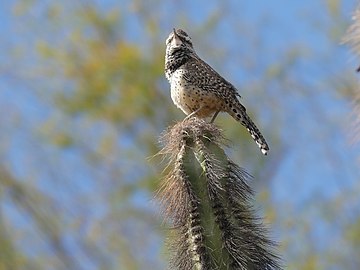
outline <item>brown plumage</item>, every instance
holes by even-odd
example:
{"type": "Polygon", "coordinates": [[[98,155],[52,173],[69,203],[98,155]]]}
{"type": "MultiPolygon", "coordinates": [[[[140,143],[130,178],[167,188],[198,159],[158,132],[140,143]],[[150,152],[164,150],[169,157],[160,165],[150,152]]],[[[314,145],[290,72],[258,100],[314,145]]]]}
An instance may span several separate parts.
{"type": "Polygon", "coordinates": [[[262,153],[266,155],[269,149],[268,145],[259,130],[247,114],[245,108],[240,102],[238,98],[240,96],[234,86],[220,75],[196,54],[189,36],[182,29],[174,30],[170,34],[166,41],[165,74],[171,86],[171,96],[174,104],[184,112],[188,117],[195,116],[201,118],[213,116],[213,122],[219,112],[226,112],[243,125],[248,131],[259,147],[262,153]]]}

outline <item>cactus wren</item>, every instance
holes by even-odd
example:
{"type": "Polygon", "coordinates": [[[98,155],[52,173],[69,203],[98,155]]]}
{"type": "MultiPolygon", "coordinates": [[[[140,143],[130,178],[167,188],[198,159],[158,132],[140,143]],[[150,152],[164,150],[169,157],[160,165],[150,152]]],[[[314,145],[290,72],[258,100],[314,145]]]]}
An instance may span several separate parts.
{"type": "Polygon", "coordinates": [[[242,124],[248,131],[265,156],[269,149],[268,145],[259,130],[246,113],[246,108],[242,105],[238,99],[239,95],[235,87],[220,75],[197,55],[195,51],[190,37],[181,29],[177,30],[173,29],[166,41],[165,74],[171,86],[171,97],[175,105],[179,108],[186,114],[188,118],[195,115],[200,118],[213,117],[211,122],[213,122],[219,112],[227,112],[236,120],[242,124]]]}

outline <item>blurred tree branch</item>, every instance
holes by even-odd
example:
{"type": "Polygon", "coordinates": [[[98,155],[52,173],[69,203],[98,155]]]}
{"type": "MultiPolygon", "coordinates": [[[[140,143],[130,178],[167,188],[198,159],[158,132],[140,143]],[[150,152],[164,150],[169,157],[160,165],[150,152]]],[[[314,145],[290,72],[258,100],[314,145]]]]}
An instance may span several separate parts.
{"type": "Polygon", "coordinates": [[[40,233],[44,235],[46,240],[49,241],[50,246],[54,249],[55,253],[59,260],[57,263],[58,265],[58,269],[81,269],[76,258],[72,256],[64,245],[62,232],[59,217],[55,215],[56,209],[53,205],[52,200],[32,187],[29,186],[24,183],[18,182],[4,167],[0,167],[0,183],[4,194],[7,194],[10,198],[21,210],[30,215],[32,219],[38,227],[40,233]]]}
{"type": "MultiPolygon", "coordinates": [[[[349,27],[346,34],[343,38],[344,42],[349,45],[354,54],[358,57],[358,60],[360,60],[360,8],[358,7],[355,11],[352,18],[353,22],[349,27]]],[[[355,142],[360,142],[360,93],[358,88],[354,89],[356,90],[349,92],[352,96],[354,102],[353,111],[353,115],[352,119],[353,121],[352,126],[355,142]]],[[[356,71],[359,72],[360,70],[360,64],[356,71]]]]}

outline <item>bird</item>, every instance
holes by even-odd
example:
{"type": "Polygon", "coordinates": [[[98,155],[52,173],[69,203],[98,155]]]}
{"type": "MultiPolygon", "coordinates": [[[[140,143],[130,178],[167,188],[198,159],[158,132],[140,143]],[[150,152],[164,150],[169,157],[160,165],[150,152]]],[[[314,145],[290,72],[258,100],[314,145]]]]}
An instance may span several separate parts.
{"type": "Polygon", "coordinates": [[[199,57],[195,51],[191,38],[184,30],[174,28],[166,40],[165,67],[165,75],[170,84],[171,96],[173,103],[187,115],[184,120],[194,116],[200,118],[207,118],[212,116],[211,123],[215,120],[219,112],[225,112],[231,115],[235,120],[239,122],[245,127],[264,155],[268,155],[269,147],[263,136],[257,127],[248,115],[245,108],[239,101],[240,96],[236,88],[219,74],[208,64],[199,57]]]}

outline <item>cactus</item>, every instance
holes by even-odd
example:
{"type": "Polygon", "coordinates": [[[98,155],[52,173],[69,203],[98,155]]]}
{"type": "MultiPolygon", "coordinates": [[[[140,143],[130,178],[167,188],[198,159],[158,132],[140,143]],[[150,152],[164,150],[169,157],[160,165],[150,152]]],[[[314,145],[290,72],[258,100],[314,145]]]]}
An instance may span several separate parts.
{"type": "Polygon", "coordinates": [[[162,138],[164,148],[160,153],[168,157],[167,174],[163,179],[162,184],[157,196],[161,204],[162,213],[167,223],[172,225],[169,235],[169,246],[172,252],[172,256],[170,260],[170,269],[186,270],[235,269],[280,269],[279,258],[274,251],[274,243],[268,239],[266,230],[254,213],[251,204],[253,193],[247,182],[251,176],[229,159],[223,149],[225,140],[220,129],[212,124],[196,118],[190,118],[175,125],[166,131],[162,138]]]}

